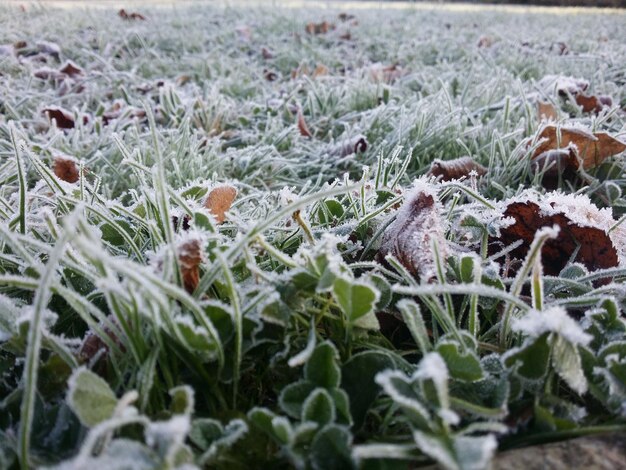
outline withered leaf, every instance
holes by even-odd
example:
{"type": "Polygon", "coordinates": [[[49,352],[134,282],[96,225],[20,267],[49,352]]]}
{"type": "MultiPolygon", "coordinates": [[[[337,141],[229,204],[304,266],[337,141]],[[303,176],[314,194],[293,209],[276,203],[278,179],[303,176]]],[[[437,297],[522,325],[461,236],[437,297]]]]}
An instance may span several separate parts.
{"type": "Polygon", "coordinates": [[[237,190],[234,187],[227,185],[219,186],[211,190],[205,202],[205,206],[215,217],[218,223],[222,224],[225,220],[225,214],[230,208],[237,194],[237,190]]]}
{"type": "Polygon", "coordinates": [[[611,107],[613,103],[611,98],[608,96],[588,96],[581,93],[576,95],[575,98],[576,104],[581,107],[583,112],[588,113],[593,113],[597,114],[601,112],[605,106],[611,107]]]}
{"type": "Polygon", "coordinates": [[[74,183],[78,181],[80,176],[79,168],[76,160],[73,157],[58,155],[54,157],[54,162],[53,169],[56,176],[60,179],[69,183],[74,183]]]}
{"type": "Polygon", "coordinates": [[[298,109],[297,116],[297,127],[301,136],[310,138],[314,136],[313,135],[309,129],[301,109],[298,109]]]}
{"type": "Polygon", "coordinates": [[[351,138],[346,141],[341,142],[331,148],[329,152],[330,154],[335,156],[344,157],[355,154],[359,153],[363,153],[367,150],[368,144],[367,139],[363,134],[359,134],[351,138]]]}
{"type": "Polygon", "coordinates": [[[278,79],[278,74],[274,71],[267,69],[266,68],[263,72],[263,73],[265,80],[272,82],[278,79]]]}
{"type": "Polygon", "coordinates": [[[320,23],[309,22],[305,27],[305,31],[309,34],[313,34],[316,35],[328,33],[330,30],[335,29],[334,24],[324,21],[320,23]]]}
{"type": "Polygon", "coordinates": [[[401,77],[404,73],[402,68],[399,64],[395,63],[394,64],[385,66],[385,65],[378,63],[372,65],[369,70],[370,75],[374,81],[387,83],[391,83],[395,81],[401,77]]]}
{"type": "Polygon", "coordinates": [[[531,161],[531,168],[535,174],[544,170],[542,184],[546,189],[556,189],[558,186],[559,179],[572,182],[576,180],[580,163],[574,149],[570,147],[565,149],[548,150],[540,154],[531,161]]]}
{"type": "Polygon", "coordinates": [[[266,47],[262,47],[261,52],[263,59],[268,60],[274,58],[274,54],[271,50],[266,47]]]}
{"type": "Polygon", "coordinates": [[[59,70],[59,72],[63,73],[70,77],[74,77],[78,75],[82,75],[84,73],[83,72],[82,68],[78,66],[78,65],[71,61],[67,61],[59,70]]]}
{"type": "Polygon", "coordinates": [[[60,56],[61,50],[60,46],[55,43],[47,41],[40,41],[36,43],[37,49],[40,53],[51,56],[58,60],[60,56]]]}
{"type": "Polygon", "coordinates": [[[73,114],[69,111],[63,108],[55,106],[49,106],[43,110],[43,113],[48,116],[49,120],[55,120],[57,127],[64,129],[70,129],[75,127],[75,122],[73,114]]]}
{"type": "Polygon", "coordinates": [[[616,139],[605,132],[591,133],[583,129],[562,127],[558,129],[555,125],[550,125],[545,127],[539,134],[538,139],[546,139],[537,148],[534,153],[532,159],[536,158],[543,153],[549,150],[566,148],[574,146],[578,156],[581,159],[583,168],[587,169],[595,167],[601,164],[606,158],[620,153],[626,150],[626,144],[616,139]]]}
{"type": "Polygon", "coordinates": [[[539,101],[537,104],[537,112],[539,121],[546,120],[558,120],[558,114],[557,110],[554,105],[548,102],[539,101]]]}
{"type": "Polygon", "coordinates": [[[34,76],[42,80],[47,80],[51,79],[57,81],[64,80],[67,76],[66,74],[55,69],[48,67],[41,67],[33,72],[34,76]]]}
{"type": "Polygon", "coordinates": [[[492,46],[494,41],[491,37],[483,35],[479,39],[477,43],[477,47],[482,48],[488,48],[492,46]]]}
{"type": "Polygon", "coordinates": [[[418,189],[409,197],[398,211],[395,219],[384,232],[379,250],[376,256],[378,262],[385,264],[385,256],[391,254],[412,274],[419,277],[423,280],[430,280],[435,274],[435,261],[431,246],[432,240],[436,240],[443,257],[448,250],[437,202],[434,195],[427,191],[418,189]]]}
{"type": "Polygon", "coordinates": [[[489,251],[492,255],[504,247],[520,240],[524,243],[510,252],[510,256],[522,261],[526,256],[537,231],[543,227],[557,225],[560,229],[558,237],[546,242],[542,250],[542,260],[544,272],[549,275],[558,275],[570,260],[584,264],[590,271],[618,266],[618,255],[616,249],[605,230],[591,226],[582,226],[575,223],[564,213],[545,214],[535,202],[514,202],[509,204],[502,216],[514,218],[514,224],[500,230],[500,237],[490,239],[489,251]]]}
{"type": "Polygon", "coordinates": [[[126,20],[142,20],[140,21],[147,20],[145,16],[139,13],[135,12],[128,13],[125,9],[120,9],[118,12],[118,16],[123,19],[126,20]]]}
{"type": "Polygon", "coordinates": [[[194,292],[198,285],[200,276],[199,267],[202,261],[202,246],[200,240],[196,239],[190,239],[181,244],[178,249],[178,256],[185,290],[190,293],[194,292]]]}
{"type": "Polygon", "coordinates": [[[456,159],[445,161],[438,159],[436,159],[432,162],[429,174],[436,177],[441,176],[443,181],[448,181],[461,178],[467,176],[472,172],[476,172],[478,176],[482,176],[487,173],[487,169],[468,156],[464,156],[456,159]]]}
{"type": "Polygon", "coordinates": [[[356,18],[354,15],[343,12],[338,15],[338,17],[339,19],[344,22],[352,20],[356,18]]]}

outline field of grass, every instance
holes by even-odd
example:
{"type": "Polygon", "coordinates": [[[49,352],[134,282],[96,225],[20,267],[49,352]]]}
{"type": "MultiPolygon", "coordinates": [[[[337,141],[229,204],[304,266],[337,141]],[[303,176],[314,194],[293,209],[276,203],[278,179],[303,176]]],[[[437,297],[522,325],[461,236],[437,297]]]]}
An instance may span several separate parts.
{"type": "Polygon", "coordinates": [[[126,469],[195,468],[408,469],[437,462],[447,469],[485,469],[497,451],[596,433],[626,431],[626,265],[624,146],[626,139],[626,42],[623,12],[487,11],[357,9],[354,16],[331,10],[193,6],[129,9],[62,9],[0,5],[0,309],[0,468],[126,469]],[[471,156],[450,169],[444,161],[471,156]]]}

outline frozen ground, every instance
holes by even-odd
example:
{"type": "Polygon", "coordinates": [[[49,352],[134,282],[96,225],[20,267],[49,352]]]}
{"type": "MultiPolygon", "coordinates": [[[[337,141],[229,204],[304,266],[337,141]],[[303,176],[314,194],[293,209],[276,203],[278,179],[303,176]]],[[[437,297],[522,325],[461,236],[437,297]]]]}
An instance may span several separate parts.
{"type": "MultiPolygon", "coordinates": [[[[197,4],[162,2],[108,2],[109,8],[86,8],[86,2],[43,2],[11,2],[0,5],[0,327],[0,466],[86,465],[230,468],[378,468],[393,461],[401,467],[438,461],[449,468],[484,468],[495,450],[624,427],[626,331],[620,312],[624,302],[623,149],[594,162],[548,184],[548,169],[531,165],[538,134],[548,125],[538,115],[537,102],[550,103],[559,127],[606,133],[626,142],[626,41],[623,12],[421,5],[305,2],[309,8],[197,4]],[[434,161],[469,156],[484,168],[451,184],[424,179],[434,161]],[[539,249],[556,235],[554,224],[572,236],[541,255],[562,264],[541,267],[539,249]],[[530,228],[512,246],[494,246],[511,239],[519,202],[530,228]],[[578,95],[611,97],[605,106],[586,111],[575,103],[578,95]],[[225,184],[234,201],[211,198],[208,193],[225,184]],[[120,18],[119,6],[146,19],[120,18]],[[555,187],[578,197],[544,194],[555,187]]],[[[581,143],[566,148],[582,156],[581,143]]]]}

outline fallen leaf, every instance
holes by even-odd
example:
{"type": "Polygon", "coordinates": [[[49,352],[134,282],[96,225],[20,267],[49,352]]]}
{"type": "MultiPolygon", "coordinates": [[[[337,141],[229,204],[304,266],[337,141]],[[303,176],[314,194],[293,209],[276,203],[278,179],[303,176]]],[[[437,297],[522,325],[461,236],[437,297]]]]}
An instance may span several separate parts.
{"type": "Polygon", "coordinates": [[[72,78],[76,76],[84,74],[82,68],[78,66],[78,65],[71,61],[67,61],[58,71],[72,78]]]}
{"type": "Polygon", "coordinates": [[[183,75],[178,76],[176,79],[176,83],[178,86],[182,86],[191,81],[191,76],[183,74],[183,75]]]}
{"type": "Polygon", "coordinates": [[[261,52],[263,59],[268,60],[274,58],[274,54],[271,50],[266,47],[262,47],[261,52]]]}
{"type": "Polygon", "coordinates": [[[305,27],[305,31],[309,34],[319,35],[320,34],[326,34],[331,30],[335,29],[335,25],[330,23],[326,21],[319,23],[309,22],[305,27]]]}
{"type": "Polygon", "coordinates": [[[329,69],[323,64],[318,64],[314,70],[312,75],[313,77],[317,77],[327,75],[329,74],[329,69]]]}
{"type": "Polygon", "coordinates": [[[199,284],[200,274],[199,267],[203,259],[202,245],[199,239],[188,239],[178,247],[178,255],[184,288],[188,293],[193,293],[199,284]]]}
{"type": "Polygon", "coordinates": [[[49,80],[51,79],[56,81],[60,81],[68,77],[67,75],[55,69],[48,67],[41,67],[33,72],[34,76],[42,80],[49,80]]]}
{"type": "Polygon", "coordinates": [[[336,156],[343,157],[358,153],[362,153],[366,151],[368,146],[367,138],[363,134],[359,134],[351,138],[346,141],[341,142],[334,146],[330,148],[329,154],[336,156]]]}
{"type": "Polygon", "coordinates": [[[487,169],[468,156],[464,156],[456,159],[445,161],[436,158],[432,163],[429,172],[430,175],[437,177],[441,176],[443,181],[448,181],[461,178],[470,175],[470,173],[475,172],[478,176],[482,176],[487,173],[487,169]]]}
{"type": "Polygon", "coordinates": [[[374,81],[387,83],[391,83],[400,78],[403,74],[403,70],[401,66],[397,63],[387,66],[377,63],[370,66],[369,71],[370,75],[374,81]]]}
{"type": "MultiPolygon", "coordinates": [[[[91,362],[97,355],[101,358],[110,352],[107,345],[93,330],[89,329],[86,333],[79,348],[78,355],[81,360],[91,362]]],[[[100,325],[104,334],[106,334],[113,342],[119,346],[122,351],[126,351],[122,341],[117,337],[112,329],[101,322],[100,325]]],[[[113,315],[109,315],[107,318],[111,323],[117,327],[119,327],[118,321],[113,315]]]]}
{"type": "Polygon", "coordinates": [[[298,109],[297,116],[297,125],[300,135],[304,137],[312,138],[313,136],[308,127],[301,109],[298,109]]]}
{"type": "MultiPolygon", "coordinates": [[[[617,251],[611,239],[605,230],[589,224],[583,225],[572,220],[573,209],[569,207],[559,207],[558,201],[541,207],[535,202],[527,201],[525,202],[514,202],[508,205],[502,215],[513,219],[514,223],[505,228],[500,229],[500,237],[490,238],[489,253],[494,254],[504,247],[521,240],[522,244],[510,252],[510,256],[519,260],[525,259],[536,232],[543,227],[551,227],[555,225],[560,229],[557,238],[546,241],[542,251],[542,261],[544,272],[548,275],[558,275],[569,261],[583,263],[590,271],[618,266],[619,262],[617,251]]],[[[599,211],[589,201],[590,211],[599,211]]]]}
{"type": "Polygon", "coordinates": [[[40,53],[48,55],[53,57],[58,60],[60,56],[61,50],[60,46],[55,43],[47,41],[40,41],[36,43],[37,48],[40,53]]]}
{"type": "Polygon", "coordinates": [[[277,80],[278,78],[278,74],[275,72],[271,70],[265,69],[263,72],[264,79],[271,82],[277,80]]]}
{"type": "Polygon", "coordinates": [[[567,45],[563,42],[556,42],[551,45],[550,50],[553,51],[557,52],[558,55],[568,55],[569,53],[569,49],[567,45]]]}
{"type": "Polygon", "coordinates": [[[48,116],[51,121],[55,120],[58,128],[65,129],[70,129],[75,127],[75,122],[73,114],[69,111],[63,108],[55,106],[49,106],[43,110],[43,113],[48,116]]]}
{"type": "Polygon", "coordinates": [[[548,102],[539,101],[537,104],[537,111],[538,117],[540,121],[547,120],[554,120],[554,121],[558,120],[558,114],[557,110],[554,105],[548,102]]]}
{"type": "Polygon", "coordinates": [[[546,151],[571,147],[575,149],[578,157],[581,159],[583,168],[587,169],[595,167],[601,164],[606,158],[620,153],[626,150],[626,144],[616,139],[605,132],[592,133],[584,129],[563,127],[558,128],[553,125],[548,125],[538,134],[537,141],[545,139],[537,148],[534,153],[532,159],[534,159],[546,151]]]}
{"type": "Polygon", "coordinates": [[[427,187],[422,188],[418,187],[406,200],[397,213],[395,220],[388,226],[383,235],[381,245],[376,257],[378,262],[385,263],[385,257],[390,253],[411,273],[426,282],[436,275],[434,254],[431,247],[431,242],[436,239],[440,252],[441,258],[444,259],[448,250],[439,209],[439,204],[434,193],[427,187]]]}
{"type": "Polygon", "coordinates": [[[125,9],[120,9],[118,12],[118,16],[123,19],[126,20],[142,20],[140,21],[147,20],[145,16],[139,13],[135,12],[128,13],[125,9]]]}
{"type": "Polygon", "coordinates": [[[219,224],[223,223],[225,220],[225,214],[230,208],[237,194],[237,190],[234,187],[227,185],[219,186],[211,190],[205,202],[205,206],[214,216],[219,224]]]}
{"type": "Polygon", "coordinates": [[[343,12],[338,15],[338,17],[339,19],[344,22],[349,21],[355,19],[355,17],[354,15],[343,12]]]}
{"type": "Polygon", "coordinates": [[[605,106],[611,107],[613,103],[612,99],[608,96],[589,96],[582,94],[575,94],[575,100],[577,105],[581,107],[583,112],[588,113],[593,113],[597,114],[601,112],[605,106]]]}
{"type": "Polygon", "coordinates": [[[482,48],[488,48],[492,46],[494,41],[491,37],[484,35],[479,38],[479,39],[477,43],[477,47],[482,48]]]}
{"type": "Polygon", "coordinates": [[[58,155],[54,157],[54,162],[53,169],[56,176],[60,179],[66,182],[71,183],[76,183],[79,179],[80,175],[78,163],[75,158],[68,156],[58,155]]]}

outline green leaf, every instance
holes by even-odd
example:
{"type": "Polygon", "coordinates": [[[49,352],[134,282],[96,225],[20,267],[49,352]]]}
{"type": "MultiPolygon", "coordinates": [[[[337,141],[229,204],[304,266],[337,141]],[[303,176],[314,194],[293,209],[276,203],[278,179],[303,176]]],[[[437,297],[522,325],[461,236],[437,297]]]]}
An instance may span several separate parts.
{"type": "Polygon", "coordinates": [[[522,347],[511,350],[503,356],[505,366],[509,368],[516,368],[517,374],[524,378],[531,380],[538,380],[542,378],[546,375],[548,369],[550,354],[550,345],[548,341],[549,333],[545,333],[538,337],[527,339],[522,347]]]}
{"type": "Polygon", "coordinates": [[[580,395],[586,393],[588,386],[583,370],[581,358],[576,346],[558,335],[554,342],[553,346],[552,365],[561,378],[575,391],[580,395]]]}
{"type": "Polygon", "coordinates": [[[347,393],[350,399],[350,410],[354,423],[355,429],[359,429],[363,424],[366,415],[368,410],[381,391],[379,386],[374,379],[376,374],[386,369],[398,368],[394,357],[389,353],[381,351],[370,350],[356,354],[349,359],[342,367],[342,387],[347,393]]]}
{"type": "Polygon", "coordinates": [[[338,387],[341,380],[341,371],[337,362],[338,358],[338,354],[336,349],[332,343],[326,341],[317,346],[305,366],[305,378],[316,385],[321,387],[328,388],[338,387]]]}
{"type": "Polygon", "coordinates": [[[92,427],[112,417],[118,402],[117,398],[107,383],[101,378],[92,372],[85,368],[79,368],[72,375],[69,380],[69,388],[67,398],[68,404],[72,410],[78,417],[83,425],[88,427],[92,427]]]}
{"type": "Polygon", "coordinates": [[[303,403],[316,387],[313,383],[307,380],[301,380],[287,385],[282,391],[279,397],[279,406],[286,414],[294,418],[301,418],[303,403]]]}
{"type": "Polygon", "coordinates": [[[320,470],[349,470],[355,468],[355,464],[351,457],[350,448],[352,441],[352,436],[347,429],[338,425],[331,424],[319,431],[312,443],[311,448],[310,456],[313,469],[320,470]]]}
{"type": "Polygon", "coordinates": [[[442,357],[446,363],[450,376],[455,379],[470,382],[474,382],[482,379],[484,375],[480,362],[476,353],[468,348],[461,352],[461,345],[455,341],[445,340],[447,341],[440,341],[436,348],[436,350],[442,357]]]}
{"type": "Polygon", "coordinates": [[[302,421],[310,421],[318,423],[321,426],[334,422],[336,417],[336,412],[333,400],[327,391],[322,388],[316,388],[307,398],[303,404],[302,415],[302,421]]]}
{"type": "Polygon", "coordinates": [[[380,296],[378,290],[372,285],[366,282],[349,279],[345,277],[337,277],[333,284],[333,294],[343,312],[347,316],[348,320],[352,322],[372,311],[380,296]]]}

